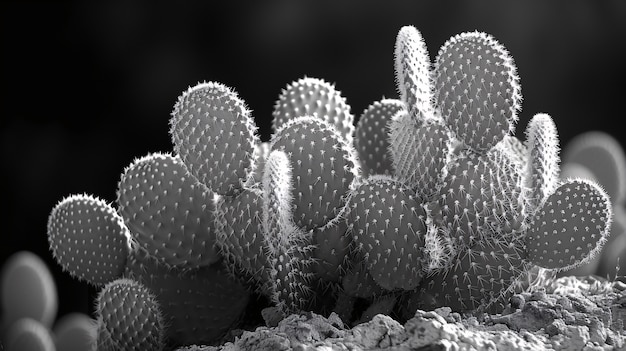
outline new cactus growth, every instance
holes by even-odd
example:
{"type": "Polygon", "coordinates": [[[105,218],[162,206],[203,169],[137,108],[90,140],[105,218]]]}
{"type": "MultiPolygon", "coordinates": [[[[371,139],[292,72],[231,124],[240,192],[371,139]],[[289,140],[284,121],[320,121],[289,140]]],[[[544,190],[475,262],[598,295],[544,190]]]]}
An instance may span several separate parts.
{"type": "Polygon", "coordinates": [[[268,143],[261,143],[250,110],[234,90],[219,82],[202,83],[185,91],[176,102],[169,122],[174,153],[151,153],[126,167],[119,183],[117,208],[93,196],[73,195],[60,202],[49,216],[48,231],[52,252],[62,267],[79,279],[106,286],[99,292],[99,346],[114,349],[152,349],[218,342],[249,313],[255,313],[248,301],[260,294],[269,305],[260,313],[269,325],[290,313],[309,311],[328,313],[331,305],[347,322],[364,321],[379,311],[413,317],[416,308],[429,309],[447,306],[460,313],[501,312],[509,296],[540,283],[541,273],[567,270],[589,261],[599,252],[608,238],[613,212],[609,197],[593,180],[560,179],[558,137],[553,120],[546,114],[536,115],[527,127],[524,142],[513,135],[521,106],[521,93],[515,65],[507,50],[490,35],[473,31],[454,36],[443,45],[432,63],[420,32],[413,26],[401,28],[395,42],[394,65],[399,98],[375,101],[362,114],[355,129],[349,105],[334,86],[316,78],[303,78],[286,86],[274,106],[273,133],[268,143]]]}
{"type": "Polygon", "coordinates": [[[525,186],[533,192],[528,195],[529,212],[531,212],[540,205],[540,201],[553,191],[557,185],[559,178],[559,164],[560,160],[559,153],[558,137],[555,125],[550,116],[546,114],[537,114],[532,118],[527,127],[526,131],[527,167],[526,171],[525,186]]]}

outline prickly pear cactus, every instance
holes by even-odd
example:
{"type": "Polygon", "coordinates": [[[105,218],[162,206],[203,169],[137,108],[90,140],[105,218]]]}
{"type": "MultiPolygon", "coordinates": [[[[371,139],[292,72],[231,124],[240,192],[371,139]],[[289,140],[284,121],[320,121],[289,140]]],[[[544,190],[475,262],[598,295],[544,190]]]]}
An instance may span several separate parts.
{"type": "MultiPolygon", "coordinates": [[[[326,80],[305,77],[286,86],[274,106],[270,142],[261,143],[252,113],[235,90],[219,82],[203,82],[183,92],[175,104],[169,122],[173,153],[155,152],[136,160],[123,171],[117,190],[116,207],[92,195],[70,195],[54,207],[48,221],[48,235],[52,253],[62,267],[73,276],[102,288],[98,300],[98,347],[103,350],[170,349],[195,344],[216,344],[234,338],[236,328],[256,328],[263,322],[277,327],[292,314],[336,312],[348,324],[367,322],[380,312],[406,319],[413,318],[417,309],[432,310],[443,306],[464,314],[501,313],[513,294],[530,291],[544,284],[548,276],[592,261],[608,240],[614,212],[609,196],[593,179],[562,178],[556,122],[547,114],[536,114],[527,126],[524,141],[514,135],[521,104],[521,90],[515,64],[505,47],[489,34],[467,31],[445,41],[432,63],[421,34],[414,26],[401,27],[395,40],[393,67],[399,96],[372,102],[356,123],[345,98],[326,80]]],[[[623,182],[614,180],[610,188],[622,198],[623,182]]]]}

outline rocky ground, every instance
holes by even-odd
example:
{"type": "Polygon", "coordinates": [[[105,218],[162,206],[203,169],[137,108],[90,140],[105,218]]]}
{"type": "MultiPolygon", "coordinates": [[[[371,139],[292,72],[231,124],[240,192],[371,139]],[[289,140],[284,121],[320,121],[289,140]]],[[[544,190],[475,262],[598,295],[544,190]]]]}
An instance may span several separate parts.
{"type": "Polygon", "coordinates": [[[348,328],[335,313],[326,318],[315,314],[291,315],[283,320],[275,327],[260,327],[253,331],[243,331],[232,341],[220,346],[193,346],[177,349],[180,351],[290,350],[530,350],[626,350],[626,333],[624,324],[626,319],[626,284],[618,280],[611,282],[593,277],[563,277],[550,282],[544,290],[514,295],[504,313],[495,315],[465,316],[452,312],[447,307],[428,312],[418,310],[415,315],[403,325],[388,316],[378,314],[371,321],[348,328]]]}

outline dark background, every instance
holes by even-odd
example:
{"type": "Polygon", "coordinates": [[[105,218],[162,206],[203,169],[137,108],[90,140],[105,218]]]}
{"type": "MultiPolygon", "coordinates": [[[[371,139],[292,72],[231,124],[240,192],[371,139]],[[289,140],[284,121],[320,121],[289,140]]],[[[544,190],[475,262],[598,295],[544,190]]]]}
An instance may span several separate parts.
{"type": "Polygon", "coordinates": [[[562,145],[579,133],[593,129],[604,130],[626,143],[621,121],[624,117],[626,42],[626,1],[569,1],[493,1],[467,2],[431,1],[311,1],[205,2],[201,5],[178,2],[169,5],[111,1],[102,4],[7,2],[0,4],[1,96],[0,128],[2,225],[0,266],[13,251],[28,249],[41,255],[54,273],[60,296],[60,315],[73,311],[91,312],[89,294],[95,291],[63,274],[47,249],[46,224],[49,212],[60,199],[73,193],[89,193],[114,202],[117,182],[123,169],[134,159],[150,152],[171,150],[168,121],[170,112],[180,93],[199,82],[212,79],[233,87],[253,111],[263,140],[269,140],[269,121],[275,100],[285,84],[307,75],[336,83],[357,116],[371,103],[383,97],[396,97],[393,67],[393,48],[397,31],[404,25],[414,25],[423,33],[432,59],[447,38],[463,31],[480,30],[491,34],[509,49],[518,67],[524,100],[517,131],[520,138],[529,119],[538,112],[549,113],[557,123],[562,145]]]}

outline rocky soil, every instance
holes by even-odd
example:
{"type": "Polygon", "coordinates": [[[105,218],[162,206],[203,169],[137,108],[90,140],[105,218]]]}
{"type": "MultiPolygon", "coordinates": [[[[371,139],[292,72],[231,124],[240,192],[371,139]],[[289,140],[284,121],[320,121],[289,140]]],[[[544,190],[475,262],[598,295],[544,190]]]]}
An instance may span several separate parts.
{"type": "Polygon", "coordinates": [[[495,315],[465,316],[451,312],[449,308],[441,308],[434,311],[417,311],[414,317],[402,324],[385,315],[376,315],[371,321],[357,325],[352,328],[347,327],[335,313],[326,318],[315,314],[292,315],[280,321],[276,327],[259,327],[253,331],[243,331],[232,341],[220,346],[190,346],[177,351],[291,350],[487,350],[626,350],[626,284],[619,280],[611,282],[593,277],[562,277],[551,282],[542,290],[514,295],[504,313],[495,315]]]}

